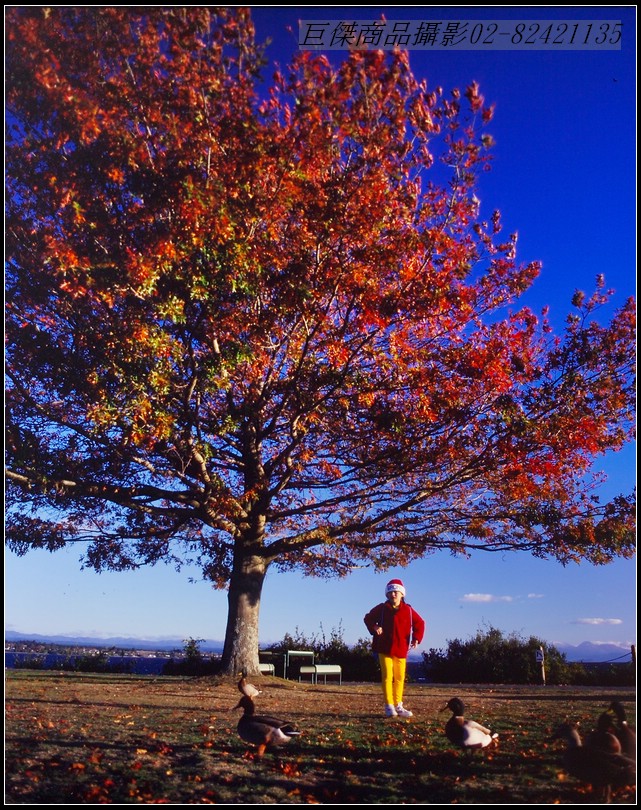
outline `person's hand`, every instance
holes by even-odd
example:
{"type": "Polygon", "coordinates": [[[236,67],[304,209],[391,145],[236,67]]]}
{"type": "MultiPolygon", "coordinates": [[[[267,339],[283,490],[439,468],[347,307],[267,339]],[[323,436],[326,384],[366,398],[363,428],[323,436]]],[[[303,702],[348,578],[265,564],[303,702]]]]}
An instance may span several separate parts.
{"type": "Polygon", "coordinates": [[[375,634],[380,636],[381,634],[382,636],[383,631],[382,627],[377,627],[375,630],[375,634]]]}
{"type": "Polygon", "coordinates": [[[410,645],[410,649],[414,649],[418,647],[419,645],[420,644],[416,641],[413,641],[410,645]]]}

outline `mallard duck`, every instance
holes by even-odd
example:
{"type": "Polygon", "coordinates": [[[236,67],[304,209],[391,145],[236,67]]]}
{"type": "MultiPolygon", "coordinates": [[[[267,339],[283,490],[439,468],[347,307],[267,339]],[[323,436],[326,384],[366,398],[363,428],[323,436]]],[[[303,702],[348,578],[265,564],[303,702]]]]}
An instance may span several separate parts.
{"type": "Polygon", "coordinates": [[[247,682],[247,672],[244,668],[241,673],[241,676],[238,682],[238,688],[241,693],[246,696],[252,698],[262,694],[262,690],[260,690],[252,684],[247,682]]]}
{"type": "Polygon", "coordinates": [[[290,741],[292,737],[300,736],[301,732],[290,722],[273,717],[255,714],[255,707],[252,699],[244,694],[235,708],[240,708],[244,710],[237,726],[238,734],[244,741],[256,746],[258,750],[258,756],[262,757],[266,749],[278,747],[290,741]]]}
{"type": "Polygon", "coordinates": [[[611,702],[608,711],[614,713],[617,719],[614,731],[621,745],[621,752],[626,756],[636,760],[636,732],[627,724],[626,712],[622,703],[616,700],[611,702]]]}
{"type": "Polygon", "coordinates": [[[446,722],[445,733],[448,739],[455,745],[471,753],[473,750],[486,748],[498,738],[498,734],[491,731],[473,720],[464,717],[465,707],[462,701],[458,698],[451,698],[441,712],[449,709],[452,713],[452,717],[446,722]]]}
{"type": "Polygon", "coordinates": [[[592,785],[601,803],[610,803],[612,788],[634,785],[636,781],[636,763],[631,759],[619,753],[613,753],[589,746],[584,746],[576,724],[565,723],[558,727],[552,736],[552,740],[564,739],[567,745],[563,758],[562,764],[567,773],[584,783],[592,785]]]}

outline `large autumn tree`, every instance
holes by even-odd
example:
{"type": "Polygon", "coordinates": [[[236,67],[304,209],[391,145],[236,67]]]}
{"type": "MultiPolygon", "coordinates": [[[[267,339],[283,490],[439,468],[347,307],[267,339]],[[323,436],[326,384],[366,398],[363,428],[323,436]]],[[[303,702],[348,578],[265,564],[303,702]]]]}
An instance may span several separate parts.
{"type": "Polygon", "coordinates": [[[6,240],[7,538],[16,553],[87,540],[85,563],[97,571],[191,561],[214,586],[230,589],[224,661],[226,671],[257,668],[259,604],[267,568],[298,569],[309,575],[346,575],[354,564],[404,565],[433,551],[524,550],[537,556],[599,564],[632,554],[634,509],[631,494],[602,505],[594,495],[594,460],[629,441],[633,425],[634,305],[629,300],[602,326],[595,312],[609,297],[602,278],[588,295],[576,294],[564,333],[555,338],[544,317],[516,305],[540,269],[516,263],[516,235],[502,236],[498,212],[483,222],[475,192],[479,171],[487,166],[493,141],[483,130],[493,116],[476,85],[446,94],[413,78],[406,53],[353,52],[336,68],[324,56],[298,52],[287,69],[262,82],[265,71],[248,10],[194,8],[10,7],[6,14],[7,192],[6,240]]]}

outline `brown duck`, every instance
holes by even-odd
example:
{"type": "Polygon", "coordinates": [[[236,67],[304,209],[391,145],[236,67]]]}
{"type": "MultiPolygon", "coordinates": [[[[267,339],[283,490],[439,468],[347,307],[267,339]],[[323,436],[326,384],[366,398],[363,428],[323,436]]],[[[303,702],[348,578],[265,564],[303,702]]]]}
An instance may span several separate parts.
{"type": "Polygon", "coordinates": [[[636,784],[636,765],[635,761],[621,754],[588,745],[584,746],[576,724],[567,723],[558,727],[552,736],[551,740],[564,740],[567,746],[564,753],[562,763],[564,769],[569,774],[583,783],[592,785],[600,803],[610,803],[613,788],[629,786],[636,784]]]}
{"type": "Polygon", "coordinates": [[[262,690],[260,690],[254,685],[247,681],[247,671],[243,669],[237,685],[240,692],[244,695],[253,699],[255,697],[262,694],[262,690]]]}
{"type": "Polygon", "coordinates": [[[241,739],[257,747],[259,757],[262,757],[267,749],[274,749],[288,742],[294,737],[300,736],[301,733],[291,722],[265,715],[256,715],[253,700],[248,695],[243,695],[235,708],[243,708],[243,713],[237,725],[238,733],[241,739]]]}
{"type": "Polygon", "coordinates": [[[621,754],[622,750],[621,744],[615,733],[614,720],[613,716],[608,712],[603,712],[598,719],[596,729],[591,732],[587,737],[585,741],[586,746],[610,753],[621,754]]]}
{"type": "Polygon", "coordinates": [[[628,725],[625,708],[621,702],[616,700],[611,702],[608,711],[613,713],[618,718],[614,726],[614,732],[618,739],[621,745],[621,753],[635,760],[636,760],[636,732],[628,725]]]}

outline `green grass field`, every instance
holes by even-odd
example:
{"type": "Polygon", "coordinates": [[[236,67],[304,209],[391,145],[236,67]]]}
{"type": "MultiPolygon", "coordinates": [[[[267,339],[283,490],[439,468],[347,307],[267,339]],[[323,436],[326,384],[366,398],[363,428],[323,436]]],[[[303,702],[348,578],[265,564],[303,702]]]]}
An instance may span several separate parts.
{"type": "MultiPolygon", "coordinates": [[[[594,804],[592,789],[567,776],[561,768],[562,744],[547,741],[557,723],[567,720],[578,721],[586,734],[614,696],[623,702],[633,725],[637,701],[634,689],[581,687],[407,685],[405,703],[416,715],[408,720],[383,717],[380,687],[376,684],[308,685],[267,677],[251,679],[264,690],[256,700],[257,710],[292,720],[304,733],[279,750],[278,756],[268,753],[261,759],[237,736],[236,725],[241,712],[233,709],[240,695],[232,679],[100,675],[21,670],[5,670],[5,804],[277,804],[359,803],[364,804],[594,804]],[[450,713],[439,711],[453,695],[464,699],[467,714],[500,734],[497,747],[477,753],[470,759],[452,747],[442,731],[450,713]]],[[[637,804],[634,787],[616,791],[612,803],[637,804]]]]}

